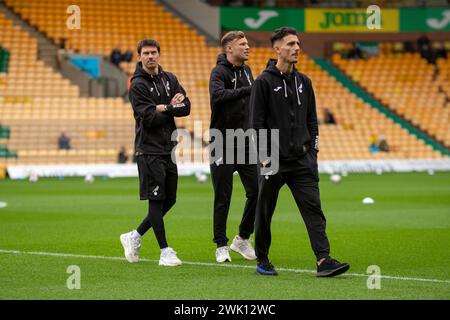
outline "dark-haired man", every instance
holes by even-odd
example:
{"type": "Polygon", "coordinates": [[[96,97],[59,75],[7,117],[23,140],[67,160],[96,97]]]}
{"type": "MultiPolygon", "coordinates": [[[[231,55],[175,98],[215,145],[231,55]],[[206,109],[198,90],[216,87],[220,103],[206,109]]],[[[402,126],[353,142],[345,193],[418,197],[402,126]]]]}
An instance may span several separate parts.
{"type": "Polygon", "coordinates": [[[210,90],[211,118],[210,129],[218,130],[223,138],[224,144],[231,141],[233,145],[226,145],[221,149],[224,153],[210,164],[211,177],[214,189],[214,241],[216,245],[216,261],[220,263],[231,260],[229,249],[239,253],[247,260],[255,260],[256,256],[250,240],[250,236],[254,230],[255,213],[258,187],[257,176],[257,164],[250,164],[248,149],[248,143],[240,146],[234,145],[234,135],[242,133],[249,125],[249,114],[248,105],[253,79],[251,70],[245,63],[249,57],[249,45],[244,33],[240,31],[230,31],[221,38],[222,52],[217,59],[217,64],[211,73],[210,82],[210,90]],[[247,199],[239,228],[239,232],[234,238],[229,248],[226,230],[227,219],[230,205],[233,185],[233,174],[237,170],[245,190],[247,199]],[[244,163],[238,163],[240,156],[246,157],[244,163]]]}
{"type": "Polygon", "coordinates": [[[154,39],[144,39],[139,42],[137,49],[139,61],[131,81],[129,96],[134,112],[136,134],[135,145],[140,186],[140,200],[149,200],[148,214],[136,230],[121,235],[120,239],[125,251],[125,256],[130,263],[138,262],[139,258],[138,254],[141,244],[141,237],[152,227],[161,250],[159,264],[165,266],[176,266],[182,263],[174,250],[167,244],[163,217],[176,202],[177,182],[178,178],[177,165],[172,160],[171,153],[176,144],[171,138],[173,132],[176,128],[174,117],[183,117],[190,114],[190,102],[186,95],[185,91],[178,81],[175,75],[162,69],[158,62],[160,57],[160,44],[154,39]]]}
{"type": "MultiPolygon", "coordinates": [[[[279,170],[270,174],[260,175],[259,180],[259,188],[255,227],[255,248],[258,261],[256,273],[264,275],[278,275],[275,269],[268,258],[271,241],[271,222],[280,189],[285,183],[290,188],[307,228],[311,245],[317,260],[317,276],[334,276],[347,271],[350,266],[346,263],[340,263],[329,256],[329,242],[325,231],[326,227],[326,220],[321,208],[318,181],[319,181],[317,159],[319,136],[314,91],[310,79],[295,68],[300,52],[300,46],[296,29],[284,27],[276,30],[272,35],[271,43],[277,55],[277,60],[269,60],[267,68],[256,80],[251,93],[250,104],[252,127],[259,133],[263,130],[278,130],[279,136],[278,148],[279,160],[279,170]]],[[[259,140],[258,152],[268,148],[259,140]]],[[[262,164],[267,165],[265,159],[260,159],[262,164]]]]}

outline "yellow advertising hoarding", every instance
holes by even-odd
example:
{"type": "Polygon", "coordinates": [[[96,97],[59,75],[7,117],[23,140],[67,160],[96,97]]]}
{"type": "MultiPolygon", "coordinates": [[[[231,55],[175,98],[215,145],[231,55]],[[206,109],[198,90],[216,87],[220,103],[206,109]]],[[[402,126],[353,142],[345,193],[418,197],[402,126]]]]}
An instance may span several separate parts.
{"type": "Polygon", "coordinates": [[[378,12],[381,14],[381,29],[370,29],[369,27],[376,19],[376,12],[368,12],[364,9],[305,9],[305,32],[342,32],[347,33],[356,32],[360,33],[365,32],[399,32],[399,9],[382,9],[378,12]]]}

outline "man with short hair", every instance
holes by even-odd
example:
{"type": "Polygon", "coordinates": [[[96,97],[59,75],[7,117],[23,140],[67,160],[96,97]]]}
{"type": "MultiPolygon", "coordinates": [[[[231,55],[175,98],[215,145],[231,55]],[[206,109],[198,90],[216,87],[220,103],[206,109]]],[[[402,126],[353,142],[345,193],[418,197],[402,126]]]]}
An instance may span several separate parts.
{"type": "Polygon", "coordinates": [[[121,235],[120,239],[125,251],[125,256],[130,263],[138,262],[139,258],[138,254],[141,244],[141,237],[152,227],[161,250],[159,265],[168,266],[176,266],[182,263],[174,250],[167,244],[163,217],[176,202],[176,197],[178,176],[176,163],[172,162],[171,153],[177,143],[171,140],[172,133],[176,128],[174,117],[183,117],[190,114],[190,103],[185,91],[178,81],[175,75],[166,71],[159,65],[160,51],[160,44],[155,39],[144,39],[139,42],[137,49],[139,61],[131,81],[129,96],[134,112],[136,136],[135,141],[135,146],[140,186],[140,200],[148,200],[149,205],[148,214],[137,229],[121,235]]]}
{"type": "MultiPolygon", "coordinates": [[[[299,57],[300,47],[297,31],[291,28],[284,27],[276,30],[272,35],[271,42],[277,56],[277,60],[269,60],[267,68],[256,80],[251,93],[250,104],[252,126],[260,137],[262,130],[268,130],[271,135],[273,130],[278,130],[279,139],[277,143],[279,158],[278,171],[271,174],[260,175],[258,200],[256,212],[255,233],[255,248],[258,261],[256,272],[262,275],[278,275],[275,269],[268,258],[271,241],[271,222],[280,189],[285,183],[290,188],[307,228],[311,245],[317,259],[317,271],[316,276],[334,276],[346,272],[349,268],[348,263],[340,263],[329,256],[329,242],[325,231],[326,227],[326,220],[321,208],[318,180],[319,181],[317,158],[319,135],[314,92],[311,81],[307,76],[299,72],[295,67],[299,57]]],[[[258,138],[258,153],[269,148],[258,138]]],[[[259,159],[264,167],[268,165],[267,159],[259,159]]]]}
{"type": "MultiPolygon", "coordinates": [[[[257,164],[250,164],[248,144],[246,139],[243,146],[227,145],[221,148],[222,154],[216,161],[210,164],[211,176],[214,189],[214,241],[217,247],[216,252],[216,261],[220,263],[231,260],[229,249],[239,253],[247,260],[255,260],[256,256],[249,237],[254,232],[254,224],[258,185],[257,178],[257,164]],[[236,170],[238,172],[245,190],[247,199],[239,229],[239,233],[234,238],[230,247],[228,247],[228,239],[226,233],[226,227],[233,186],[233,174],[236,170]],[[245,156],[245,163],[238,163],[239,156],[245,156]]],[[[217,59],[217,64],[212,71],[210,79],[210,102],[212,111],[210,129],[217,129],[223,138],[223,143],[226,144],[228,134],[229,141],[235,141],[235,131],[240,129],[241,133],[249,126],[249,114],[248,105],[253,79],[251,70],[245,63],[249,57],[249,45],[244,33],[240,31],[230,31],[221,38],[222,52],[217,59]]]]}

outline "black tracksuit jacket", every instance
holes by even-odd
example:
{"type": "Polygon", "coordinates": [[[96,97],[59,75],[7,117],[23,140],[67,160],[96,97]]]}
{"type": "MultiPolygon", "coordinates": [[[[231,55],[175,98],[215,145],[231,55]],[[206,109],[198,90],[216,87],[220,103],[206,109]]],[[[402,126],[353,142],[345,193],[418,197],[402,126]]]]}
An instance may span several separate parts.
{"type": "Polygon", "coordinates": [[[136,71],[132,77],[130,86],[129,97],[134,111],[136,139],[135,140],[135,151],[143,154],[160,155],[169,155],[177,142],[171,140],[172,133],[176,128],[174,117],[183,117],[190,114],[190,102],[185,91],[178,81],[174,74],[165,71],[159,65],[159,73],[153,77],[142,68],[142,62],[139,62],[136,67],[136,71]],[[186,97],[182,103],[175,105],[169,105],[172,99],[176,93],[181,93],[186,97]],[[160,104],[167,105],[167,111],[163,112],[156,112],[156,105],[160,104]]]}
{"type": "Polygon", "coordinates": [[[315,97],[311,81],[308,77],[294,68],[290,74],[284,74],[276,68],[276,60],[270,59],[266,69],[255,81],[252,90],[250,100],[250,117],[251,127],[258,131],[258,129],[279,129],[279,153],[280,161],[291,161],[301,158],[307,151],[312,149],[318,152],[318,144],[319,134],[316,110],[315,97]]]}
{"type": "Polygon", "coordinates": [[[222,53],[217,57],[217,64],[214,68],[211,73],[209,90],[210,92],[211,118],[210,128],[218,129],[224,133],[226,129],[237,129],[241,128],[245,130],[249,125],[249,111],[248,107],[251,90],[251,86],[254,80],[250,68],[244,64],[240,67],[234,66],[227,60],[226,55],[222,53]]]}

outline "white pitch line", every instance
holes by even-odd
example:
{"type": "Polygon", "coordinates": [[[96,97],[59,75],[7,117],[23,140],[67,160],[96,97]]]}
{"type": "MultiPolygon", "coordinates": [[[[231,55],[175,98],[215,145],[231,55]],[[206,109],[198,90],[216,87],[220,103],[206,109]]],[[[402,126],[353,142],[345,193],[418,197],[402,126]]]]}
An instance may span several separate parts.
{"type": "MultiPolygon", "coordinates": [[[[111,260],[126,261],[126,259],[122,257],[99,256],[93,255],[87,255],[63,253],[41,252],[10,250],[6,250],[0,249],[0,253],[9,254],[21,254],[36,255],[47,256],[64,257],[77,258],[96,259],[111,260]]],[[[383,275],[377,276],[373,275],[372,277],[377,278],[397,280],[425,282],[444,283],[450,284],[450,280],[445,280],[421,278],[405,277],[383,275]]],[[[200,266],[232,268],[255,269],[255,266],[242,265],[236,264],[224,264],[200,262],[183,261],[183,264],[188,265],[200,266]]],[[[315,273],[315,270],[284,268],[279,268],[275,268],[279,271],[298,273],[315,273]]],[[[372,276],[367,274],[345,273],[346,276],[365,277],[372,276]]],[[[140,261],[157,263],[160,260],[145,259],[141,257],[140,261]]]]}

